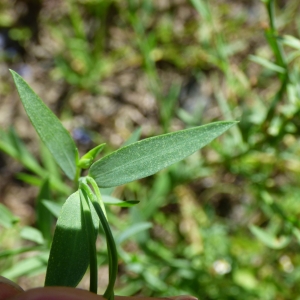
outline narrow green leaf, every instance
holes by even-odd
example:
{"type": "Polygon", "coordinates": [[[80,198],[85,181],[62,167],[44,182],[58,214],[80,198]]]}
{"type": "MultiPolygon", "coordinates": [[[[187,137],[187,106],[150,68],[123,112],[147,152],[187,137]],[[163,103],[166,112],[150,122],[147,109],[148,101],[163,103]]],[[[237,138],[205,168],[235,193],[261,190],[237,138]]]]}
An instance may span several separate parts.
{"type": "Polygon", "coordinates": [[[41,176],[45,172],[41,167],[36,160],[27,149],[25,145],[19,137],[13,128],[11,128],[6,132],[0,129],[0,149],[12,157],[20,162],[27,168],[37,174],[41,176]]]}
{"type": "Polygon", "coordinates": [[[12,214],[10,210],[7,207],[0,203],[0,225],[1,225],[6,228],[10,228],[16,223],[19,221],[19,218],[18,218],[12,214]]]}
{"type": "Polygon", "coordinates": [[[17,160],[21,161],[25,167],[26,166],[29,169],[33,171],[37,174],[42,174],[43,170],[40,166],[36,160],[28,150],[25,145],[24,143],[19,137],[15,131],[14,128],[11,127],[8,133],[9,135],[10,140],[17,152],[17,160]]]}
{"type": "Polygon", "coordinates": [[[148,285],[157,291],[166,292],[168,289],[168,285],[155,274],[152,273],[151,270],[147,269],[142,273],[143,278],[147,283],[148,285]]]}
{"type": "Polygon", "coordinates": [[[0,128],[0,150],[4,152],[14,158],[17,159],[17,152],[15,148],[14,148],[12,144],[8,133],[0,128]]]}
{"type": "Polygon", "coordinates": [[[5,277],[9,279],[13,280],[18,277],[26,275],[26,277],[28,277],[43,273],[45,272],[46,265],[47,263],[48,253],[47,253],[42,252],[37,255],[33,257],[26,258],[15,264],[9,269],[1,273],[1,276],[5,277]]]}
{"type": "Polygon", "coordinates": [[[252,55],[250,55],[249,58],[252,61],[262,66],[275,72],[277,72],[283,74],[287,71],[282,67],[264,58],[252,55]]]}
{"type": "Polygon", "coordinates": [[[131,207],[139,203],[141,201],[132,200],[124,201],[111,196],[103,195],[102,194],[102,199],[105,204],[111,205],[115,205],[121,207],[131,207]]]}
{"type": "Polygon", "coordinates": [[[249,228],[253,235],[254,235],[264,244],[270,248],[275,249],[282,249],[286,247],[289,243],[291,239],[287,236],[283,236],[277,237],[258,227],[254,225],[251,225],[249,228]]]}
{"type": "Polygon", "coordinates": [[[285,35],[282,40],[283,44],[291,47],[297,50],[300,50],[300,40],[294,37],[289,35],[285,35]]]}
{"type": "Polygon", "coordinates": [[[49,210],[54,217],[58,218],[60,214],[61,210],[63,204],[61,203],[57,203],[49,200],[43,199],[42,202],[45,207],[49,210]]]}
{"type": "Polygon", "coordinates": [[[66,286],[75,287],[82,278],[86,271],[89,263],[89,247],[87,234],[85,228],[84,219],[81,206],[79,192],[75,192],[68,198],[62,208],[60,216],[57,223],[51,248],[48,264],[45,283],[46,286],[66,286]]]}
{"type": "Polygon", "coordinates": [[[107,195],[108,196],[112,194],[115,189],[115,187],[112,187],[108,188],[101,188],[101,195],[107,195]]]}
{"type": "MultiPolygon", "coordinates": [[[[50,174],[49,176],[56,179],[58,182],[62,182],[62,178],[60,170],[54,158],[48,149],[43,142],[40,142],[40,152],[41,162],[46,171],[50,174]]],[[[70,195],[70,193],[67,194],[70,195]]]]}
{"type": "Polygon", "coordinates": [[[293,226],[292,232],[294,236],[295,236],[298,243],[299,245],[300,241],[300,230],[298,228],[294,227],[293,226]]]}
{"type": "Polygon", "coordinates": [[[36,186],[41,186],[43,183],[43,179],[40,178],[40,177],[32,175],[25,173],[21,172],[15,175],[17,179],[29,184],[29,185],[36,186]]]}
{"type": "Polygon", "coordinates": [[[136,234],[146,230],[152,228],[152,223],[146,222],[140,222],[142,223],[138,223],[134,224],[122,232],[116,239],[116,243],[119,244],[123,243],[124,241],[133,236],[136,235],[136,234]]]}
{"type": "Polygon", "coordinates": [[[20,236],[24,239],[35,242],[36,243],[41,245],[44,244],[44,240],[41,231],[38,230],[38,229],[28,226],[24,226],[26,227],[23,227],[20,233],[20,236]]]}
{"type": "MultiPolygon", "coordinates": [[[[62,178],[60,169],[51,153],[43,142],[41,142],[40,145],[40,150],[41,160],[42,164],[47,172],[47,177],[49,178],[51,189],[53,189],[57,190],[61,192],[65,195],[68,196],[73,192],[72,188],[63,181],[62,178]]],[[[43,177],[45,177],[46,176],[45,171],[43,177]]]]}
{"type": "Polygon", "coordinates": [[[58,164],[69,178],[73,180],[76,174],[76,167],[78,156],[77,150],[75,144],[68,131],[64,128],[59,120],[34,92],[30,87],[23,79],[23,78],[14,71],[10,70],[16,85],[20,97],[26,112],[31,122],[32,123],[41,139],[45,144],[55,159],[58,164]]]}
{"type": "Polygon", "coordinates": [[[195,152],[206,145],[238,122],[232,121],[230,122],[217,122],[206,125],[171,133],[150,138],[143,140],[117,150],[94,163],[91,167],[89,172],[89,176],[93,177],[100,188],[116,186],[145,177],[149,176],[170,165],[181,160],[195,152]]]}
{"type": "Polygon", "coordinates": [[[132,295],[138,294],[138,292],[144,288],[144,282],[143,280],[139,280],[135,279],[137,280],[130,282],[126,282],[126,285],[121,287],[122,288],[117,288],[115,291],[117,295],[127,296],[129,297],[132,295]]]}
{"type": "Polygon", "coordinates": [[[1,259],[10,257],[11,256],[15,256],[19,254],[28,252],[33,251],[38,251],[45,250],[45,247],[40,245],[35,246],[25,247],[14,249],[5,250],[0,252],[0,257],[1,259]]]}
{"type": "Polygon", "coordinates": [[[128,139],[124,142],[122,146],[125,147],[123,146],[127,146],[133,143],[138,141],[140,139],[141,131],[141,127],[140,127],[136,129],[128,139]]]}
{"type": "Polygon", "coordinates": [[[42,202],[43,199],[51,199],[49,181],[48,179],[45,179],[43,183],[40,188],[39,194],[37,198],[36,209],[36,220],[37,226],[44,238],[46,240],[50,241],[51,239],[51,234],[52,224],[53,218],[51,212],[46,208],[42,202]]]}
{"type": "MultiPolygon", "coordinates": [[[[73,191],[72,190],[67,184],[64,184],[64,182],[57,180],[58,179],[52,176],[51,176],[49,177],[50,183],[50,185],[53,190],[56,190],[65,195],[71,195],[69,194],[73,191]]],[[[43,179],[42,179],[39,177],[20,172],[20,173],[17,174],[16,177],[24,182],[28,183],[31,185],[37,186],[41,186],[43,183],[43,179]]],[[[46,173],[45,173],[44,175],[50,175],[46,173]]]]}

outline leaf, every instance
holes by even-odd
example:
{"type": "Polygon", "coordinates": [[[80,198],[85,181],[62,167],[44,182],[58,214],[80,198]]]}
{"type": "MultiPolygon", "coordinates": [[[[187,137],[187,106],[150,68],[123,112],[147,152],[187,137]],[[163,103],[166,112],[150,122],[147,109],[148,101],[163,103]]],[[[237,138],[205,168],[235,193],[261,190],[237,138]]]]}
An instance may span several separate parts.
{"type": "Polygon", "coordinates": [[[15,159],[19,161],[27,168],[37,174],[41,176],[46,172],[42,169],[36,160],[27,149],[25,145],[19,137],[13,128],[11,128],[6,132],[0,129],[0,149],[15,159]]]}
{"type": "Polygon", "coordinates": [[[89,171],[89,176],[93,177],[100,188],[116,186],[151,175],[172,164],[179,161],[195,152],[206,145],[238,122],[232,121],[230,122],[217,122],[206,125],[171,133],[145,139],[119,149],[97,161],[92,165],[89,171]]]}
{"type": "MultiPolygon", "coordinates": [[[[40,142],[40,152],[41,162],[45,169],[51,175],[48,175],[52,178],[55,178],[58,182],[62,182],[62,179],[60,170],[57,164],[52,155],[48,149],[43,142],[40,142]]],[[[69,196],[72,193],[68,193],[69,196]]]]}
{"type": "Polygon", "coordinates": [[[149,286],[153,289],[157,290],[155,291],[165,292],[167,291],[169,287],[168,286],[159,276],[156,275],[158,274],[153,274],[153,271],[149,268],[150,269],[145,269],[143,273],[142,274],[143,278],[147,284],[149,286]]]}
{"type": "Polygon", "coordinates": [[[28,252],[33,251],[38,251],[45,250],[45,249],[44,245],[37,245],[39,246],[34,246],[18,248],[14,249],[5,250],[0,252],[0,259],[7,258],[11,256],[15,256],[19,254],[28,252]]]}
{"type": "Polygon", "coordinates": [[[293,226],[292,232],[294,236],[295,236],[298,243],[300,243],[300,230],[298,228],[294,227],[293,226]]]}
{"type": "Polygon", "coordinates": [[[136,129],[128,139],[124,142],[122,146],[127,146],[133,143],[138,141],[140,139],[141,131],[141,127],[140,127],[136,129]]]}
{"type": "Polygon", "coordinates": [[[91,164],[92,164],[94,160],[97,156],[102,150],[106,144],[104,143],[102,144],[101,144],[92,149],[80,158],[79,163],[78,161],[78,166],[81,168],[85,169],[89,168],[91,164]]]}
{"type": "Polygon", "coordinates": [[[233,272],[233,281],[239,286],[247,290],[255,290],[255,289],[259,283],[256,277],[253,273],[253,270],[249,269],[238,269],[233,272]]]}
{"type": "Polygon", "coordinates": [[[142,223],[138,223],[134,224],[122,232],[116,239],[116,243],[119,244],[123,243],[124,241],[133,236],[136,235],[136,234],[146,230],[152,228],[152,223],[146,222],[140,222],[142,223]]]}
{"type": "Polygon", "coordinates": [[[49,211],[54,217],[58,218],[60,214],[62,206],[62,204],[54,202],[49,200],[43,199],[42,202],[43,204],[49,211]]]}
{"type": "Polygon", "coordinates": [[[282,40],[283,44],[291,47],[297,50],[300,50],[300,40],[294,37],[289,35],[285,35],[282,40]]]}
{"type": "Polygon", "coordinates": [[[42,234],[45,240],[50,241],[51,241],[52,222],[53,220],[51,212],[46,208],[42,202],[43,199],[51,199],[49,183],[49,179],[45,179],[42,185],[41,185],[36,204],[36,223],[38,228],[42,234]]]}
{"type": "MultiPolygon", "coordinates": [[[[91,200],[88,195],[84,189],[80,189],[79,191],[81,202],[83,214],[85,221],[85,228],[88,239],[89,245],[89,250],[90,264],[89,262],[90,270],[90,291],[96,293],[97,293],[98,277],[98,272],[97,268],[98,264],[97,261],[96,238],[97,234],[97,230],[94,226],[94,223],[91,211],[91,200]]],[[[90,195],[94,196],[93,194],[90,195]]]]}
{"type": "Polygon", "coordinates": [[[113,192],[115,189],[114,187],[109,187],[111,188],[101,188],[101,193],[102,195],[106,195],[110,196],[113,192]]]}
{"type": "Polygon", "coordinates": [[[23,79],[23,78],[14,71],[10,70],[16,85],[20,97],[26,112],[31,122],[35,128],[38,134],[49,150],[58,164],[69,178],[73,180],[76,174],[76,167],[78,156],[76,146],[68,131],[64,128],[59,120],[34,92],[30,87],[23,79]]]}
{"type": "Polygon", "coordinates": [[[111,205],[115,205],[121,207],[131,207],[139,203],[141,201],[132,200],[124,201],[111,196],[103,195],[102,194],[102,199],[105,204],[111,205]]]}
{"type": "Polygon", "coordinates": [[[26,258],[22,260],[15,264],[10,268],[1,273],[1,276],[3,276],[9,279],[13,280],[21,276],[25,276],[28,277],[43,273],[45,272],[46,262],[47,264],[48,253],[47,253],[42,252],[37,255],[33,257],[26,258]]]}
{"type": "Polygon", "coordinates": [[[35,242],[36,243],[42,245],[44,242],[43,236],[41,232],[37,229],[29,226],[24,226],[26,227],[23,227],[20,233],[20,236],[24,239],[35,242]]]}
{"type": "Polygon", "coordinates": [[[75,192],[68,198],[62,208],[61,213],[58,219],[51,248],[48,264],[45,283],[46,286],[66,286],[75,287],[82,278],[86,271],[89,263],[89,249],[87,233],[84,227],[84,220],[80,200],[79,192],[75,192]]]}
{"type": "Polygon", "coordinates": [[[250,55],[249,58],[252,61],[266,68],[275,72],[277,72],[283,74],[287,71],[282,67],[264,58],[252,55],[250,55]]]}
{"type": "Polygon", "coordinates": [[[289,243],[290,241],[290,237],[286,236],[283,236],[277,237],[274,235],[269,233],[254,225],[251,225],[249,228],[253,235],[254,235],[264,244],[269,247],[273,249],[282,249],[286,247],[289,243]]]}
{"type": "MultiPolygon", "coordinates": [[[[72,189],[66,184],[65,184],[61,181],[57,180],[57,178],[52,176],[49,177],[50,183],[50,185],[52,189],[56,190],[65,195],[69,195],[72,191],[72,189]]],[[[43,179],[42,179],[39,177],[25,173],[19,172],[21,173],[16,174],[16,178],[31,185],[37,186],[41,186],[43,183],[43,179]]],[[[44,173],[44,175],[49,175],[46,173],[44,173]]]]}
{"type": "Polygon", "coordinates": [[[0,225],[1,225],[6,228],[10,228],[16,223],[19,221],[19,218],[18,218],[12,214],[10,210],[7,207],[0,203],[0,225]]]}
{"type": "Polygon", "coordinates": [[[16,176],[17,179],[29,184],[29,185],[36,186],[41,186],[43,183],[43,179],[42,179],[39,177],[32,175],[28,175],[30,174],[19,172],[21,173],[17,173],[16,176]]]}

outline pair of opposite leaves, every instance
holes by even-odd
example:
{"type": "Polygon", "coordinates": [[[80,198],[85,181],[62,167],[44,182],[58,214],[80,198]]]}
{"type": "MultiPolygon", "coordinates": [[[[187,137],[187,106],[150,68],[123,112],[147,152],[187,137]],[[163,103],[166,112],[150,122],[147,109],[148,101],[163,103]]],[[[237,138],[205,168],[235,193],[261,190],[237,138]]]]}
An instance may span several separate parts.
{"type": "MultiPolygon", "coordinates": [[[[121,148],[91,164],[88,176],[92,177],[100,188],[113,187],[151,175],[168,166],[185,158],[203,147],[238,122],[232,121],[211,123],[206,125],[145,139],[121,148]]],[[[49,261],[46,281],[46,285],[76,286],[86,271],[89,261],[88,235],[81,230],[84,226],[84,219],[82,215],[81,200],[78,192],[74,192],[67,200],[62,209],[61,216],[58,221],[51,252],[49,261]]],[[[50,151],[59,166],[70,179],[74,180],[81,165],[76,146],[68,131],[64,128],[59,120],[34,92],[26,82],[16,72],[11,71],[14,80],[23,105],[28,116],[41,139],[50,151]]],[[[96,225],[97,221],[92,209],[92,216],[96,225]]]]}
{"type": "MultiPolygon", "coordinates": [[[[100,188],[106,188],[121,185],[151,175],[168,166],[185,158],[206,145],[238,122],[233,121],[216,122],[201,126],[145,139],[119,149],[93,163],[89,170],[89,174],[96,182],[100,188]]],[[[22,102],[28,116],[40,137],[52,154],[54,158],[63,171],[70,179],[74,180],[79,161],[77,149],[75,144],[68,131],[64,128],[59,120],[34,92],[26,82],[16,72],[12,71],[11,72],[16,85],[22,102]]]]}

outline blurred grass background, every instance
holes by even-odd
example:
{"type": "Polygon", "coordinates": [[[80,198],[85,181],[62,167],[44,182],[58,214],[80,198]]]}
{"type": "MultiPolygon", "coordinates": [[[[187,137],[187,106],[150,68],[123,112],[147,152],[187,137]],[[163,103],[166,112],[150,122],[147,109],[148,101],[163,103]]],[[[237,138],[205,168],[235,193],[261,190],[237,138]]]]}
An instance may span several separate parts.
{"type": "MultiPolygon", "coordinates": [[[[121,199],[142,201],[131,209],[108,207],[109,220],[118,242],[120,258],[117,292],[123,295],[167,296],[179,294],[191,294],[203,299],[299,299],[300,267],[299,195],[300,151],[299,135],[300,83],[299,61],[300,43],[299,1],[162,0],[158,1],[84,0],[63,1],[39,0],[2,0],[0,4],[0,188],[0,274],[16,280],[26,288],[43,285],[48,250],[25,230],[36,226],[36,203],[44,172],[48,172],[62,180],[46,151],[40,144],[22,108],[8,71],[13,68],[25,79],[57,115],[76,140],[81,154],[98,144],[107,142],[106,153],[119,147],[134,135],[143,138],[219,120],[240,120],[239,125],[200,152],[154,176],[102,193],[110,193],[121,199]],[[37,159],[44,169],[33,166],[24,147],[37,159]]],[[[103,292],[107,282],[107,259],[103,242],[99,241],[99,293],[103,292]]],[[[65,199],[71,187],[54,184],[48,199],[57,204],[65,199]]],[[[80,287],[88,288],[85,278],[80,287]]]]}

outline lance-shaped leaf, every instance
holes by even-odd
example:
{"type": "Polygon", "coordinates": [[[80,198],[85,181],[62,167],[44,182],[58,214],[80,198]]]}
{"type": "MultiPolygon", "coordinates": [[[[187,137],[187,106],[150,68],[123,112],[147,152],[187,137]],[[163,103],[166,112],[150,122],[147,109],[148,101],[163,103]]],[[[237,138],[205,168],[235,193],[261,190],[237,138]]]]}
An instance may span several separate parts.
{"type": "Polygon", "coordinates": [[[78,158],[76,146],[68,131],[64,128],[59,120],[34,92],[28,84],[24,81],[22,77],[15,72],[10,70],[17,88],[20,97],[26,112],[30,120],[40,137],[52,154],[58,164],[69,178],[73,180],[76,174],[76,166],[78,158]]]}
{"type": "MultiPolygon", "coordinates": [[[[85,222],[82,210],[80,199],[79,192],[75,192],[68,198],[62,208],[61,213],[58,219],[52,244],[48,264],[45,283],[46,286],[68,286],[75,287],[82,278],[86,271],[89,264],[89,245],[87,233],[85,226],[85,222]]],[[[95,239],[96,237],[96,231],[99,225],[99,221],[93,218],[95,229],[95,239]]],[[[95,212],[92,213],[96,216],[95,212]]]]}
{"type": "Polygon", "coordinates": [[[250,231],[263,243],[267,246],[273,249],[282,249],[286,247],[289,243],[291,241],[291,237],[289,236],[285,236],[283,235],[279,237],[275,236],[275,234],[270,233],[254,225],[250,225],[252,226],[249,226],[250,231]]]}
{"type": "Polygon", "coordinates": [[[232,121],[230,122],[217,122],[206,125],[171,133],[149,138],[119,149],[97,161],[92,165],[89,172],[89,176],[93,177],[98,186],[102,188],[116,186],[151,175],[168,166],[185,158],[206,145],[238,122],[232,121]]]}
{"type": "Polygon", "coordinates": [[[141,201],[131,200],[124,201],[111,196],[103,195],[102,196],[103,203],[110,205],[115,205],[121,207],[131,207],[139,203],[141,201]]]}

